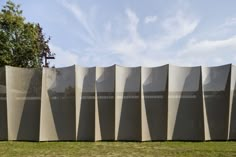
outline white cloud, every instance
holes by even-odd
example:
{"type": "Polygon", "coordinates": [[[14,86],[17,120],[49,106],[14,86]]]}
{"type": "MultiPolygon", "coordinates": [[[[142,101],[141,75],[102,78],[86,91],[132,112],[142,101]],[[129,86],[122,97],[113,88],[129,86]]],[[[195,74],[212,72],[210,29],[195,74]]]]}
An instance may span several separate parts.
{"type": "Polygon", "coordinates": [[[201,65],[206,66],[219,65],[232,63],[236,62],[236,60],[234,61],[231,59],[235,57],[236,45],[235,46],[236,41],[236,36],[233,36],[228,38],[219,40],[199,40],[201,41],[194,40],[190,42],[180,50],[177,53],[176,58],[178,58],[183,61],[181,65],[185,65],[186,63],[190,63],[190,65],[201,65]]]}
{"type": "MultiPolygon", "coordinates": [[[[92,39],[90,40],[96,41],[96,39],[97,39],[95,34],[94,31],[90,25],[88,21],[88,17],[87,13],[84,12],[77,3],[71,3],[70,1],[66,1],[64,0],[62,4],[65,8],[73,14],[76,19],[77,19],[87,32],[89,36],[92,39]]],[[[88,41],[87,38],[86,41],[88,41]]]]}
{"type": "Polygon", "coordinates": [[[56,60],[51,61],[50,65],[52,66],[55,65],[55,67],[63,67],[70,66],[76,64],[78,64],[78,54],[64,49],[56,45],[52,44],[49,45],[52,52],[56,54],[55,59],[56,60]]]}
{"type": "Polygon", "coordinates": [[[126,9],[127,22],[123,24],[127,31],[126,35],[122,38],[115,39],[110,37],[109,41],[105,41],[104,45],[100,45],[96,48],[90,49],[90,51],[102,53],[100,52],[106,52],[117,55],[119,59],[121,64],[129,66],[141,65],[146,66],[144,65],[153,66],[163,64],[163,61],[169,61],[164,64],[171,62],[177,62],[178,59],[172,59],[175,57],[169,53],[167,49],[172,46],[175,42],[189,34],[193,32],[196,28],[198,24],[199,20],[195,18],[185,15],[181,12],[178,12],[177,15],[171,16],[163,20],[163,25],[164,31],[163,35],[158,38],[157,39],[155,34],[145,38],[141,35],[139,31],[140,19],[132,9],[126,9]],[[172,26],[173,23],[176,27],[172,26]]]}
{"type": "Polygon", "coordinates": [[[157,16],[146,16],[144,20],[144,23],[147,24],[156,22],[158,18],[157,16]]]}
{"type": "Polygon", "coordinates": [[[157,19],[160,21],[158,23],[162,29],[158,35],[150,33],[148,36],[143,36],[139,29],[140,25],[145,24],[140,22],[140,19],[134,11],[129,8],[125,10],[125,17],[121,17],[122,21],[116,21],[110,18],[104,25],[104,32],[99,31],[96,27],[90,26],[87,19],[87,15],[78,7],[69,5],[68,7],[78,19],[78,20],[86,29],[91,38],[95,40],[99,37],[104,42],[96,42],[90,46],[80,51],[81,56],[79,57],[74,53],[69,51],[65,51],[59,48],[59,54],[64,54],[58,58],[62,58],[60,62],[65,65],[64,59],[65,52],[69,54],[66,60],[68,60],[68,64],[73,62],[85,66],[109,66],[113,64],[121,64],[125,66],[136,66],[140,65],[145,66],[156,66],[170,63],[183,66],[208,65],[209,64],[223,64],[227,61],[224,56],[230,56],[235,57],[232,52],[236,50],[236,36],[234,36],[220,40],[208,40],[203,38],[203,40],[192,39],[188,39],[187,36],[193,33],[198,27],[200,20],[196,17],[182,11],[178,11],[174,14],[163,19],[159,19],[156,16],[147,16],[144,20],[145,23],[151,23],[156,21],[157,19]],[[183,42],[183,46],[176,50],[171,51],[171,49],[177,42],[184,38],[187,40],[183,42]],[[114,34],[115,30],[117,34],[125,34],[122,36],[115,36],[114,34]]]}
{"type": "Polygon", "coordinates": [[[180,55],[190,56],[197,55],[215,55],[221,53],[221,54],[225,54],[228,52],[236,51],[236,36],[233,36],[226,39],[218,40],[209,40],[195,41],[191,42],[185,46],[184,51],[181,52],[180,55]]]}
{"type": "Polygon", "coordinates": [[[225,21],[220,27],[224,27],[235,26],[236,24],[236,17],[230,17],[232,18],[227,18],[225,21]]]}
{"type": "Polygon", "coordinates": [[[194,32],[196,29],[198,25],[200,20],[199,19],[195,17],[190,15],[191,14],[186,14],[182,11],[177,11],[175,15],[166,17],[163,21],[160,20],[161,24],[162,27],[164,31],[163,32],[164,35],[160,36],[157,38],[150,38],[148,39],[149,51],[154,52],[152,51],[159,52],[164,52],[164,51],[172,46],[179,40],[194,32]]]}
{"type": "Polygon", "coordinates": [[[163,29],[171,36],[176,39],[179,39],[186,36],[187,35],[191,33],[195,30],[199,23],[199,19],[190,15],[186,14],[181,11],[178,11],[175,16],[173,16],[166,18],[162,24],[163,29]]]}
{"type": "Polygon", "coordinates": [[[127,19],[128,20],[126,25],[125,26],[127,29],[127,34],[124,38],[116,40],[114,40],[108,45],[108,49],[115,53],[119,53],[120,55],[131,56],[136,55],[141,51],[145,50],[146,46],[146,44],[144,40],[141,37],[138,31],[139,18],[137,16],[131,9],[127,9],[126,11],[127,19]]]}
{"type": "Polygon", "coordinates": [[[138,34],[137,29],[139,21],[139,19],[135,13],[136,12],[131,11],[133,10],[128,9],[127,8],[126,13],[128,17],[128,21],[129,19],[128,23],[127,28],[129,32],[132,37],[136,37],[138,34]]]}

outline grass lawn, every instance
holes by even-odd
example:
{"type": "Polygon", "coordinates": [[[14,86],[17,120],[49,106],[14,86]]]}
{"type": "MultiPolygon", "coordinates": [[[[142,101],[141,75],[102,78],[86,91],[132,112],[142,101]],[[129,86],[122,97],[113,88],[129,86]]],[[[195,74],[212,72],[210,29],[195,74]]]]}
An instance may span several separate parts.
{"type": "Polygon", "coordinates": [[[14,142],[0,142],[0,157],[9,156],[41,156],[39,157],[48,156],[102,156],[133,156],[137,157],[142,156],[161,156],[168,157],[172,156],[179,157],[188,157],[192,156],[201,157],[199,156],[205,157],[236,156],[236,142],[14,142]]]}

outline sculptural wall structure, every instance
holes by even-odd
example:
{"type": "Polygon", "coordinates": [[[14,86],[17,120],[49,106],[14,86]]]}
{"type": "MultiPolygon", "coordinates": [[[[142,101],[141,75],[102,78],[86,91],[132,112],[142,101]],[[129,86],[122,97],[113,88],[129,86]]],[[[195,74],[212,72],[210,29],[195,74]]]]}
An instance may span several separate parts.
{"type": "Polygon", "coordinates": [[[229,120],[229,105],[230,95],[231,65],[223,65],[225,66],[211,67],[206,67],[202,68],[202,73],[203,93],[204,113],[205,135],[205,140],[227,140],[228,136],[229,120]]]}
{"type": "Polygon", "coordinates": [[[75,75],[76,77],[76,111],[75,109],[76,115],[76,140],[81,141],[95,141],[95,88],[96,72],[96,68],[94,67],[88,68],[77,66],[76,67],[75,75]]]}
{"type": "Polygon", "coordinates": [[[201,76],[201,67],[179,67],[170,65],[169,70],[169,78],[168,101],[168,140],[204,140],[204,127],[203,106],[201,76]]]}
{"type": "Polygon", "coordinates": [[[6,66],[0,68],[0,140],[35,141],[152,141],[179,140],[187,141],[232,140],[236,140],[236,66],[229,64],[227,65],[212,67],[182,67],[171,65],[165,65],[157,67],[126,67],[115,65],[108,67],[83,67],[76,65],[63,68],[21,68],[6,66]]]}
{"type": "Polygon", "coordinates": [[[76,116],[75,110],[76,112],[75,97],[75,66],[64,68],[43,68],[42,91],[41,109],[40,116],[40,141],[71,141],[76,140],[76,116]]]}
{"type": "Polygon", "coordinates": [[[40,116],[41,101],[42,75],[42,69],[34,69],[18,68],[6,66],[6,82],[7,104],[7,113],[8,135],[8,140],[22,140],[39,141],[40,116]]]}
{"type": "Polygon", "coordinates": [[[142,67],[141,76],[141,110],[142,116],[141,114],[142,120],[142,141],[146,141],[167,140],[167,124],[168,102],[168,65],[165,65],[165,66],[149,68],[142,67]]]}
{"type": "Polygon", "coordinates": [[[115,77],[116,80],[115,85],[115,93],[116,91],[115,100],[115,140],[140,141],[141,139],[141,67],[130,68],[126,67],[116,66],[116,70],[115,77]]]}
{"type": "Polygon", "coordinates": [[[0,70],[0,140],[8,140],[8,133],[7,116],[7,101],[6,94],[7,96],[6,89],[6,67],[1,67],[0,70]]]}
{"type": "Polygon", "coordinates": [[[97,67],[96,70],[95,94],[96,95],[95,108],[95,139],[96,141],[103,140],[110,141],[115,140],[115,66],[110,66],[112,67],[97,67]]]}
{"type": "Polygon", "coordinates": [[[229,108],[230,106],[229,119],[229,134],[228,139],[231,140],[236,140],[236,66],[232,65],[231,70],[231,74],[230,91],[230,104],[229,108]]]}

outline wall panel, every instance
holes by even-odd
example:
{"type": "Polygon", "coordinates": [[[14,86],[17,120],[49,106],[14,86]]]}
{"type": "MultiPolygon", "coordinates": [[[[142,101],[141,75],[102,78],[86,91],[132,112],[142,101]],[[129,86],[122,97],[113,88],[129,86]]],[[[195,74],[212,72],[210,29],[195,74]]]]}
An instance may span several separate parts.
{"type": "Polygon", "coordinates": [[[40,141],[53,141],[58,140],[63,141],[76,140],[75,115],[75,66],[64,68],[43,68],[43,81],[41,110],[40,129],[40,141]]]}
{"type": "Polygon", "coordinates": [[[228,129],[229,111],[230,79],[230,69],[231,65],[226,65],[222,66],[205,68],[207,67],[202,68],[203,93],[204,95],[204,113],[205,133],[205,140],[227,140],[228,136],[228,129]]]}
{"type": "Polygon", "coordinates": [[[167,117],[168,97],[168,65],[152,68],[148,68],[142,67],[142,72],[141,70],[142,75],[141,80],[141,91],[142,97],[141,102],[142,108],[141,106],[142,112],[142,141],[159,140],[166,140],[167,138],[167,117]]]}
{"type": "Polygon", "coordinates": [[[76,134],[77,140],[82,141],[94,141],[95,139],[95,84],[96,68],[94,67],[90,68],[86,68],[78,66],[76,66],[76,134]]]}
{"type": "Polygon", "coordinates": [[[112,67],[97,67],[96,70],[96,85],[95,83],[96,89],[96,96],[97,96],[95,109],[96,117],[95,116],[96,122],[95,128],[96,130],[96,140],[114,140],[115,138],[115,66],[110,66],[112,67]]]}
{"type": "Polygon", "coordinates": [[[230,123],[229,130],[229,140],[236,140],[236,66],[234,65],[232,65],[231,70],[231,79],[230,96],[230,115],[229,120],[230,118],[229,125],[230,123]]]}
{"type": "Polygon", "coordinates": [[[6,68],[7,90],[7,108],[8,130],[8,140],[26,140],[39,141],[39,130],[40,110],[42,79],[42,73],[41,69],[31,69],[11,67],[7,66],[6,68]]]}
{"type": "Polygon", "coordinates": [[[141,67],[130,68],[126,67],[116,66],[116,77],[115,88],[116,92],[115,109],[115,122],[116,120],[115,127],[115,132],[116,140],[129,140],[140,141],[141,139],[141,94],[141,86],[141,67]]]}
{"type": "Polygon", "coordinates": [[[203,108],[202,92],[201,77],[201,67],[185,67],[169,66],[169,83],[168,116],[168,140],[204,140],[204,129],[203,108]]]}
{"type": "Polygon", "coordinates": [[[0,70],[0,140],[7,140],[8,138],[8,133],[7,116],[7,109],[6,92],[6,74],[5,67],[1,67],[0,70]]]}
{"type": "Polygon", "coordinates": [[[0,68],[0,140],[52,141],[98,141],[102,140],[121,141],[189,140],[191,141],[214,140],[236,140],[236,66],[232,65],[226,65],[215,67],[181,67],[170,65],[150,68],[146,67],[124,67],[115,65],[110,67],[86,67],[74,66],[63,68],[51,68],[35,69],[19,68],[7,66],[0,68]]]}

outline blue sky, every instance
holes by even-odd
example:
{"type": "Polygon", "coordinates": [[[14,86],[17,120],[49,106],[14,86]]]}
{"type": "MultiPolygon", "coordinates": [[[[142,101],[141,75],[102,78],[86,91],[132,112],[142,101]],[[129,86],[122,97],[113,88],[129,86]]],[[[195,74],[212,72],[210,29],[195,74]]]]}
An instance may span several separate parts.
{"type": "MultiPolygon", "coordinates": [[[[58,67],[69,66],[74,64],[78,64],[84,66],[109,66],[115,64],[126,66],[157,66],[165,64],[173,64],[183,66],[196,66],[200,65],[207,66],[213,66],[231,63],[236,64],[236,0],[135,0],[39,0],[32,0],[28,1],[18,0],[13,1],[20,4],[27,21],[40,23],[43,28],[46,35],[50,35],[52,39],[50,43],[51,50],[56,53],[56,60],[50,63],[58,67]]],[[[7,1],[1,0],[0,4],[1,6],[7,1]]]]}

